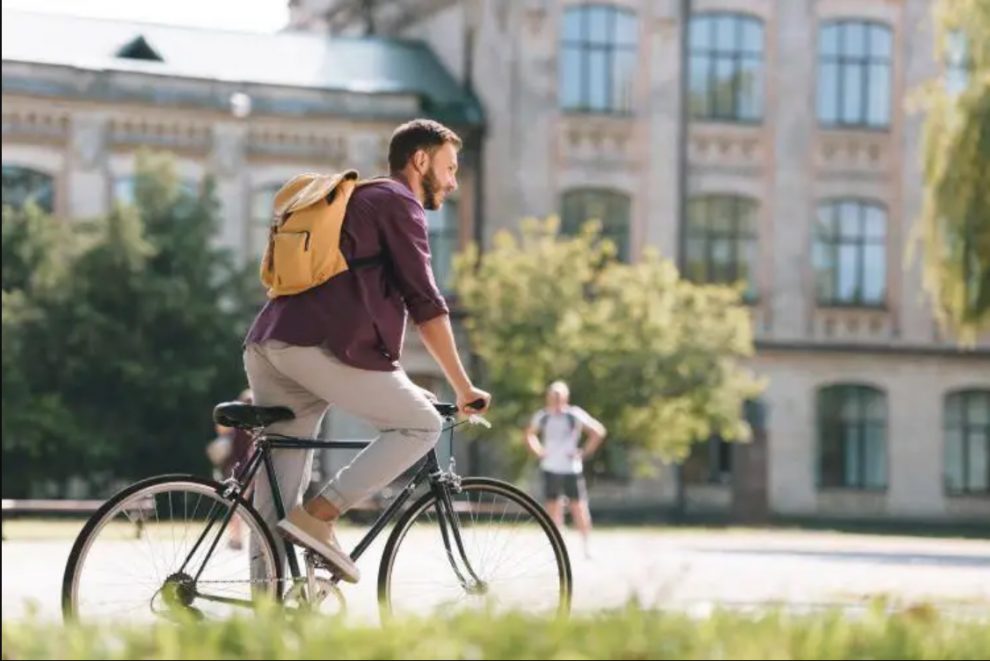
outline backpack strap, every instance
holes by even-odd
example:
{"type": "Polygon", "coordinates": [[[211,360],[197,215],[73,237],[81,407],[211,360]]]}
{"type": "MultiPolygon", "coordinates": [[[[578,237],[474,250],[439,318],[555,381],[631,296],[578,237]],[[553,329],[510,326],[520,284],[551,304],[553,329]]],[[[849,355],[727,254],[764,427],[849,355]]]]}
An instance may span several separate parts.
{"type": "MultiPolygon", "coordinates": [[[[352,259],[347,261],[349,269],[359,269],[382,265],[386,263],[385,255],[384,251],[377,254],[366,257],[352,259]]],[[[389,181],[390,177],[383,175],[365,179],[357,179],[355,183],[355,189],[369,184],[384,181],[389,181]]],[[[331,190],[328,196],[328,202],[332,201],[333,197],[336,193],[337,189],[331,190]]]]}
{"type": "Polygon", "coordinates": [[[538,425],[538,435],[540,440],[543,441],[545,440],[545,434],[546,426],[548,421],[549,415],[544,409],[540,414],[538,425]]]}
{"type": "MultiPolygon", "coordinates": [[[[550,414],[545,411],[541,411],[541,416],[538,424],[539,432],[539,436],[542,442],[545,436],[545,431],[550,415],[550,414]]],[[[572,433],[576,429],[579,423],[577,416],[572,411],[566,411],[565,414],[568,420],[569,425],[569,429],[572,433]]]]}
{"type": "Polygon", "coordinates": [[[353,259],[347,261],[349,269],[359,269],[368,267],[381,265],[385,263],[384,253],[379,253],[371,256],[353,259]]]}

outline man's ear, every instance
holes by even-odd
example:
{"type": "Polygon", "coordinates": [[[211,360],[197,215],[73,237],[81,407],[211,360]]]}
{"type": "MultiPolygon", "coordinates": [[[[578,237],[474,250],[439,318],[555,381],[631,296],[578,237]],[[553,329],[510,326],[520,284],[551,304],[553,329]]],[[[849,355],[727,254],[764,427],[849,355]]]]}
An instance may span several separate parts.
{"type": "Polygon", "coordinates": [[[425,174],[429,167],[429,156],[425,149],[420,149],[413,153],[412,161],[414,168],[421,174],[425,174]]]}

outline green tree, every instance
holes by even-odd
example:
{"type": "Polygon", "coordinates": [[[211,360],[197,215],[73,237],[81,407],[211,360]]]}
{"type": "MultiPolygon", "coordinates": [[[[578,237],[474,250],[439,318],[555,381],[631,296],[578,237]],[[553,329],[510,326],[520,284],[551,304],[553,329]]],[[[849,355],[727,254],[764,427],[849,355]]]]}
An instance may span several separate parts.
{"type": "MultiPolygon", "coordinates": [[[[247,321],[237,297],[243,290],[229,255],[213,244],[218,209],[208,181],[198,196],[183,193],[168,155],[143,154],[139,157],[135,206],[116,206],[105,218],[62,225],[62,236],[74,237],[76,251],[50,286],[6,290],[8,275],[4,272],[4,409],[19,397],[21,415],[4,428],[4,493],[24,492],[33,481],[44,478],[62,485],[69,476],[89,477],[98,489],[107,478],[129,479],[153,472],[205,469],[203,447],[213,430],[210,415],[214,402],[234,396],[245,384],[239,349],[247,321]],[[8,447],[31,450],[19,460],[17,474],[8,462],[8,447]],[[18,385],[8,397],[7,380],[18,385]],[[13,334],[8,342],[8,307],[13,334]]],[[[57,243],[44,236],[43,241],[52,251],[57,243]]]]}
{"type": "Polygon", "coordinates": [[[520,240],[505,232],[496,235],[492,249],[481,256],[473,245],[455,261],[457,294],[467,314],[465,321],[472,347],[485,364],[485,384],[492,389],[496,404],[491,411],[496,433],[512,444],[516,469],[525,458],[519,428],[542,402],[546,385],[556,377],[569,381],[574,399],[609,426],[611,443],[667,460],[684,459],[692,443],[717,431],[730,439],[745,437],[749,431],[742,417],[744,401],[758,394],[761,385],[740,363],[753,352],[750,320],[737,290],[721,286],[696,285],[679,278],[674,266],[650,251],[635,265],[615,261],[613,245],[599,239],[593,223],[575,237],[559,237],[555,218],[545,222],[525,221],[520,240]]]}
{"type": "Polygon", "coordinates": [[[964,60],[967,84],[962,92],[950,88],[940,81],[927,87],[923,99],[927,113],[923,142],[923,160],[925,195],[920,229],[926,289],[932,294],[937,317],[944,326],[955,330],[963,341],[971,341],[979,331],[990,327],[990,11],[990,4],[983,0],[942,0],[936,8],[936,57],[944,61],[949,39],[962,37],[964,60]]]}
{"type": "Polygon", "coordinates": [[[68,268],[78,249],[78,236],[59,220],[46,213],[32,202],[22,208],[3,207],[2,218],[2,421],[4,494],[15,492],[26,485],[33,467],[42,468],[52,449],[50,439],[56,438],[71,416],[58,392],[41,384],[33,364],[37,351],[36,330],[45,327],[44,314],[50,302],[67,279],[68,268]]]}

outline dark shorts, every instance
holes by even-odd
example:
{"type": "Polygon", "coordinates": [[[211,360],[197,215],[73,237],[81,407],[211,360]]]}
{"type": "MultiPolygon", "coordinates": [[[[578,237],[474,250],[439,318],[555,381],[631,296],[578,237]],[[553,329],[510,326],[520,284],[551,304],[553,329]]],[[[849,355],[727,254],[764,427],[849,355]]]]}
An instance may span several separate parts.
{"type": "Polygon", "coordinates": [[[585,480],[583,474],[562,474],[543,471],[544,495],[546,500],[555,500],[563,495],[572,501],[587,500],[587,494],[585,480]]]}

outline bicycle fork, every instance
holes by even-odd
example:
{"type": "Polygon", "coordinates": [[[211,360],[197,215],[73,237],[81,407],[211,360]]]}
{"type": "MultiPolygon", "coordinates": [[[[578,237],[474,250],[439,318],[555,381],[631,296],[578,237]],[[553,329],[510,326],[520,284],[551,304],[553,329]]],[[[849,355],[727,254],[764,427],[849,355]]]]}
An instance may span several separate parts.
{"type": "Polygon", "coordinates": [[[488,587],[487,583],[481,579],[475,571],[468,557],[462,540],[459,521],[450,496],[450,488],[459,489],[459,480],[450,474],[440,476],[434,483],[433,489],[436,496],[436,505],[438,521],[448,561],[462,588],[470,595],[483,595],[487,593],[488,587]],[[458,555],[465,571],[458,566],[458,555]]]}

